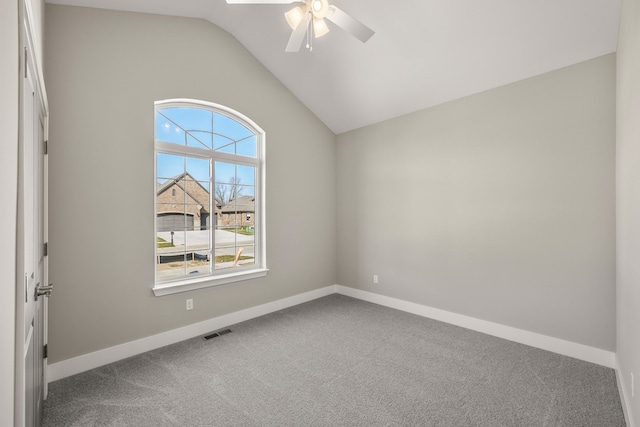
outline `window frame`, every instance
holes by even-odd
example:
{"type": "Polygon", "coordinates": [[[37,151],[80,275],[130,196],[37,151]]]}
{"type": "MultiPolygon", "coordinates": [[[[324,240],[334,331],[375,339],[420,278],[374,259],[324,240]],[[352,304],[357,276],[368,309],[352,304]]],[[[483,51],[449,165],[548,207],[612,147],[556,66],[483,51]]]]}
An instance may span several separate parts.
{"type": "Polygon", "coordinates": [[[157,244],[154,244],[154,285],[152,289],[156,297],[166,295],[232,283],[267,276],[268,270],[266,260],[266,218],[265,211],[266,185],[265,148],[266,134],[257,124],[243,114],[225,106],[201,100],[181,98],[154,101],[154,128],[153,132],[154,148],[154,178],[153,183],[154,193],[154,237],[152,241],[156,242],[158,230],[157,182],[157,154],[161,153],[207,159],[211,162],[211,171],[209,179],[210,203],[210,238],[213,261],[211,273],[190,278],[183,277],[159,281],[157,265],[158,253],[157,244]],[[254,238],[255,252],[253,265],[240,267],[230,272],[226,270],[215,270],[215,263],[215,201],[213,194],[215,186],[215,172],[214,165],[216,161],[228,162],[234,164],[255,167],[255,190],[254,219],[255,229],[254,238]],[[156,140],[156,117],[158,110],[168,108],[194,108],[207,110],[224,116],[241,124],[256,135],[256,158],[251,157],[162,141],[156,140]]]}

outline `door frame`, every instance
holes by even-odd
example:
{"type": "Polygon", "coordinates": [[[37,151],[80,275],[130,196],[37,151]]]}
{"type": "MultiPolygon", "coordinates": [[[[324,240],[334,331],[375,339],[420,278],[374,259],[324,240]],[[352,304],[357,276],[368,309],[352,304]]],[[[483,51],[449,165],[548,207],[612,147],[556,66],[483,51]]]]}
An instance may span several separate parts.
{"type": "Polygon", "coordinates": [[[15,295],[16,259],[16,234],[18,170],[18,121],[19,91],[18,87],[19,73],[19,31],[18,2],[2,2],[2,11],[0,15],[0,54],[2,58],[0,65],[0,92],[4,93],[0,101],[0,126],[4,131],[2,138],[2,157],[0,157],[0,180],[6,187],[5,205],[0,213],[0,235],[4,236],[6,246],[0,247],[0,379],[0,424],[14,426],[14,415],[15,397],[14,392],[15,360],[16,299],[15,295]]]}
{"type": "MultiPolygon", "coordinates": [[[[23,196],[22,177],[22,153],[24,149],[24,78],[27,64],[33,70],[32,77],[34,89],[37,93],[36,100],[39,104],[35,107],[42,113],[43,127],[43,139],[48,141],[49,117],[48,103],[41,66],[38,62],[34,40],[37,38],[36,24],[30,0],[20,0],[18,8],[18,30],[20,65],[19,69],[18,140],[19,153],[18,164],[18,202],[22,201],[23,196]]],[[[25,359],[24,338],[25,334],[24,315],[25,288],[24,277],[24,219],[22,215],[22,208],[18,205],[16,245],[16,281],[15,285],[16,293],[15,352],[14,403],[14,425],[20,427],[25,425],[25,359]]],[[[45,242],[48,238],[48,162],[45,154],[42,173],[43,199],[43,231],[45,242]]],[[[44,298],[42,310],[43,320],[43,345],[48,343],[47,326],[47,299],[44,298]]],[[[43,381],[43,397],[46,398],[47,387],[46,370],[46,358],[42,364],[43,381]]],[[[45,255],[43,276],[41,280],[46,284],[48,279],[48,257],[45,255]]]]}

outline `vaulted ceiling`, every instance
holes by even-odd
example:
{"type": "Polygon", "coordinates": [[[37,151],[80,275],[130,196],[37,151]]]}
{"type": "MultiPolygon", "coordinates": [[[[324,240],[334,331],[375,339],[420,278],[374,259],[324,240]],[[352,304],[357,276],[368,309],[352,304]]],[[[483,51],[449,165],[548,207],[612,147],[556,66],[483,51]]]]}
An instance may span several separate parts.
{"type": "Polygon", "coordinates": [[[46,0],[51,3],[207,19],[230,33],[241,43],[336,134],[439,104],[616,51],[621,0],[331,0],[332,3],[373,29],[375,34],[365,45],[329,22],[330,34],[313,41],[313,51],[302,48],[299,53],[284,53],[291,30],[282,15],[293,5],[229,5],[223,0],[46,0]]]}

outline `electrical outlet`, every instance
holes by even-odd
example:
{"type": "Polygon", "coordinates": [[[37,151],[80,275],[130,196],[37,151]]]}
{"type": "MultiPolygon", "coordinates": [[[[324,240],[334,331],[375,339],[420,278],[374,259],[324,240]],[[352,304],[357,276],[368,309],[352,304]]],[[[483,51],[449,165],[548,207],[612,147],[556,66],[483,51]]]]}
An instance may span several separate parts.
{"type": "Polygon", "coordinates": [[[635,391],[634,376],[633,372],[631,372],[631,396],[634,397],[635,395],[635,391]]]}
{"type": "Polygon", "coordinates": [[[374,284],[378,284],[378,275],[373,275],[373,282],[374,284]]]}
{"type": "Polygon", "coordinates": [[[193,308],[193,299],[187,299],[186,302],[186,310],[192,310],[193,308]]]}

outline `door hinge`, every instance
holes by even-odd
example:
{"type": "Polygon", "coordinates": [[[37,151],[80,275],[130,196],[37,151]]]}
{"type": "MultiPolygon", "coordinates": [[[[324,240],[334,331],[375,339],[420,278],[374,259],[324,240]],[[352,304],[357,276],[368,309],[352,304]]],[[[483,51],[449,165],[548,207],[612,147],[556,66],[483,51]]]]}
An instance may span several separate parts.
{"type": "Polygon", "coordinates": [[[44,242],[43,249],[43,254],[44,256],[48,256],[48,242],[46,242],[45,244],[44,242]]]}
{"type": "Polygon", "coordinates": [[[27,71],[28,63],[27,65],[28,57],[28,52],[26,46],[24,49],[24,78],[27,78],[27,71]]]}
{"type": "Polygon", "coordinates": [[[45,344],[43,348],[43,358],[45,358],[45,360],[48,356],[48,344],[45,344]]]}
{"type": "Polygon", "coordinates": [[[48,153],[48,140],[44,140],[44,154],[47,155],[48,153]]]}

